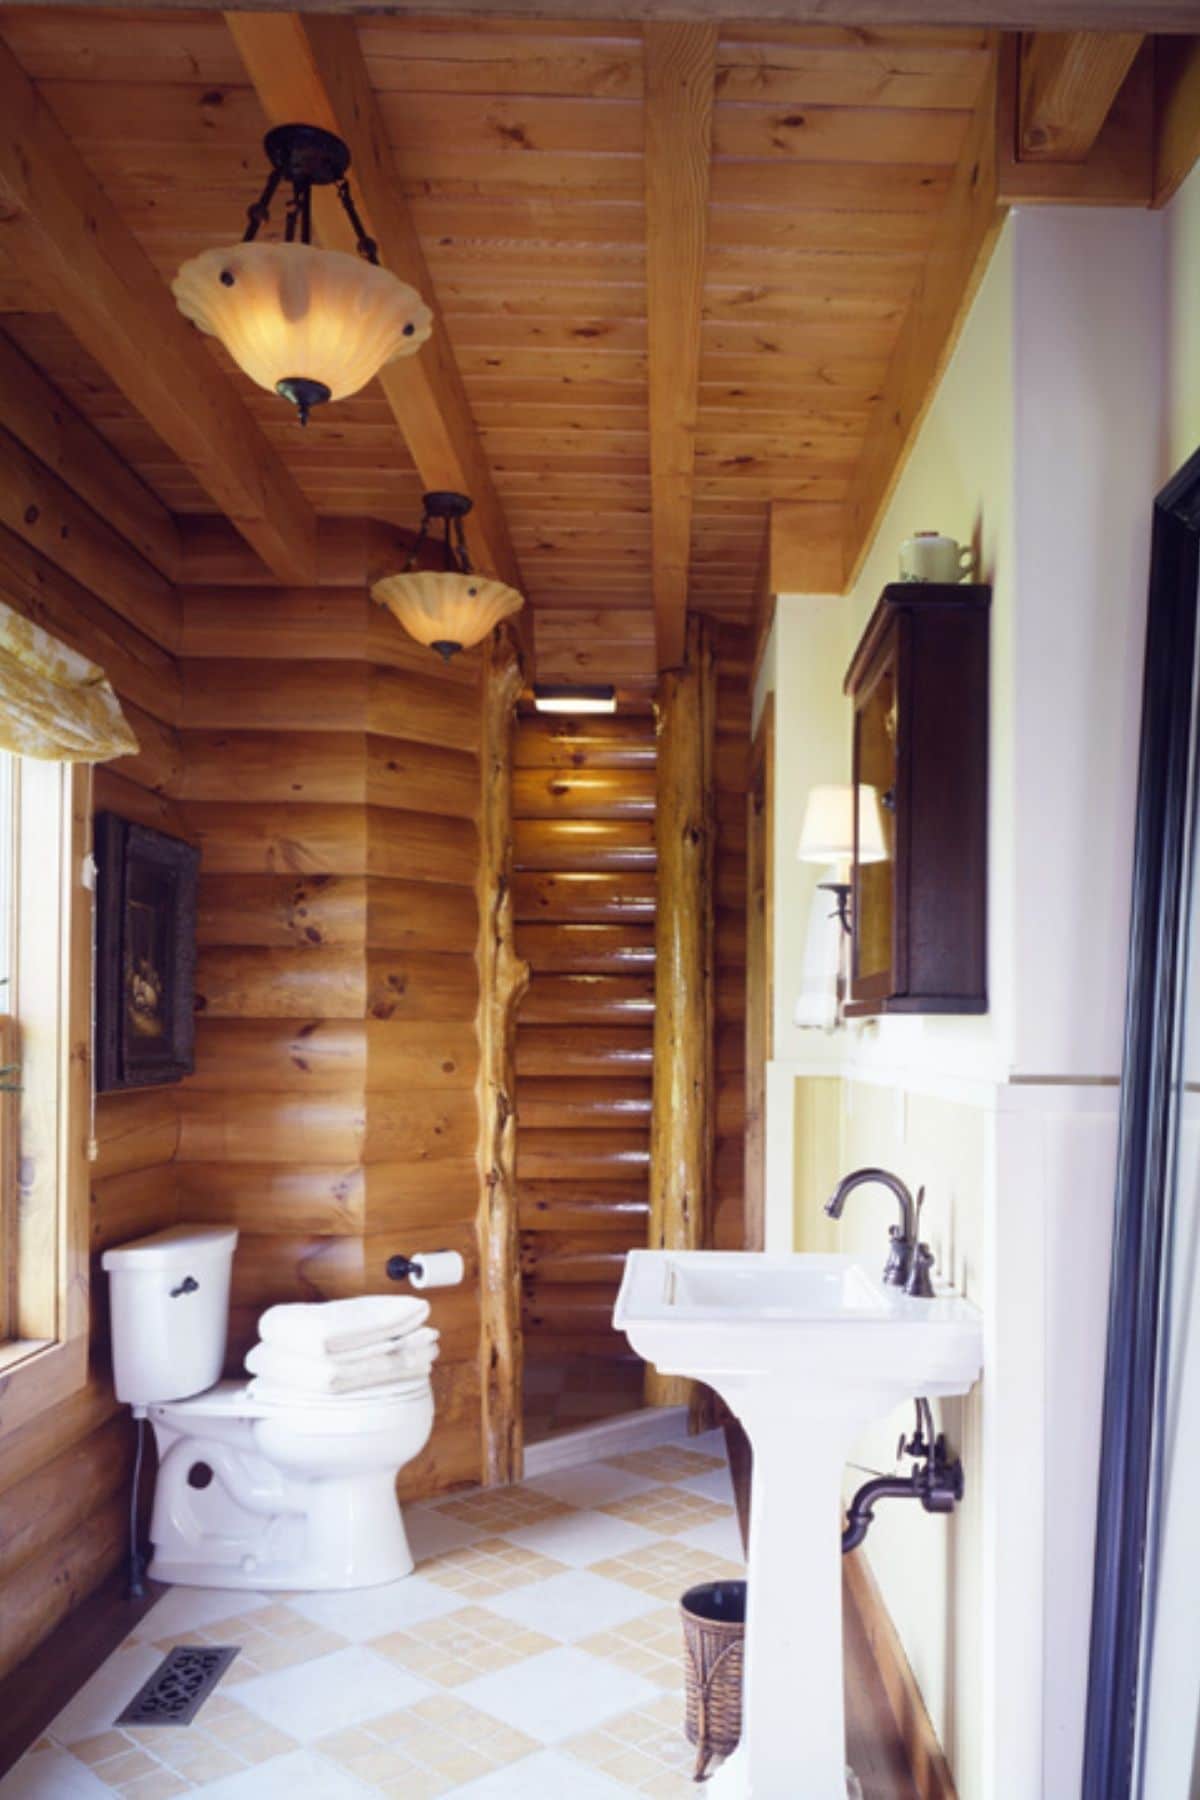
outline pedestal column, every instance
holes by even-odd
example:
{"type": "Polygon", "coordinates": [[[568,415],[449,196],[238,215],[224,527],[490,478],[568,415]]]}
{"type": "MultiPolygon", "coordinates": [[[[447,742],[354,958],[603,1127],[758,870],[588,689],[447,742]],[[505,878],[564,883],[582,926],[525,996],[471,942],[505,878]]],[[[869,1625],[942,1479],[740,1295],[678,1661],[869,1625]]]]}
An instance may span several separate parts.
{"type": "Polygon", "coordinates": [[[847,1800],[841,1551],[843,1477],[846,1463],[866,1421],[887,1409],[887,1397],[864,1402],[848,1417],[789,1416],[771,1405],[758,1414],[731,1386],[719,1390],[746,1427],[754,1451],[742,1740],[738,1750],[708,1783],[712,1800],[847,1800]]]}

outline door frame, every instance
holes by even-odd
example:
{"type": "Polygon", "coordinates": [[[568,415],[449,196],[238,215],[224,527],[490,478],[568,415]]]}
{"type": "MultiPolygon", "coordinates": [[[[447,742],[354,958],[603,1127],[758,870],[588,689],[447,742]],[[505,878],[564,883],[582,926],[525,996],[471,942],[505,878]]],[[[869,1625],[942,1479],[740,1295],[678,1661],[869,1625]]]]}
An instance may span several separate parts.
{"type": "Polygon", "coordinates": [[[1138,1790],[1137,1758],[1152,1605],[1163,1302],[1169,1271],[1178,1082],[1195,813],[1200,782],[1200,681],[1196,676],[1198,589],[1200,578],[1200,455],[1198,450],[1156,497],[1154,509],[1143,691],[1127,998],[1095,1554],[1090,1658],[1082,1791],[1089,1800],[1129,1800],[1138,1790]]]}

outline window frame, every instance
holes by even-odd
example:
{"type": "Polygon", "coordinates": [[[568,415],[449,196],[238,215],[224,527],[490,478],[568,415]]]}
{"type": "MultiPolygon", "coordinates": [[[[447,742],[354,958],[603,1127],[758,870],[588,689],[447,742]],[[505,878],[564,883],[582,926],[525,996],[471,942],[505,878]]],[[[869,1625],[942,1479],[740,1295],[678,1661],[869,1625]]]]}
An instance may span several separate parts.
{"type": "Polygon", "coordinates": [[[20,1096],[3,1096],[18,1112],[15,1170],[4,1208],[6,1247],[11,1253],[11,1298],[0,1348],[0,1439],[81,1389],[87,1381],[89,1333],[89,1168],[92,1132],[92,958],[91,767],[17,758],[13,764],[14,888],[10,933],[12,981],[8,1005],[17,1051],[7,1059],[20,1063],[20,1096]]]}

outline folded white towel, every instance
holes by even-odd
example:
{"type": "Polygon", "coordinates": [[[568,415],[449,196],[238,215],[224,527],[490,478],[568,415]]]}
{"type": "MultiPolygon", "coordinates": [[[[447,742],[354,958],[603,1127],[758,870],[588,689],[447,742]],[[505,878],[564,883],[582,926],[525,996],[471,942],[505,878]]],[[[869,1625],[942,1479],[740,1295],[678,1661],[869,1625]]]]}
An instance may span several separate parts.
{"type": "Polygon", "coordinates": [[[429,1302],[416,1297],[395,1295],[370,1295],[342,1300],[275,1305],[264,1312],[259,1322],[259,1334],[262,1341],[308,1356],[342,1355],[373,1347],[418,1330],[429,1316],[429,1302]]]}
{"type": "Polygon", "coordinates": [[[279,1353],[294,1356],[303,1356],[305,1360],[320,1361],[331,1361],[344,1368],[349,1368],[360,1362],[398,1351],[421,1337],[422,1333],[431,1328],[419,1327],[414,1331],[407,1331],[356,1349],[310,1355],[307,1351],[292,1350],[286,1345],[274,1343],[270,1346],[279,1353]]]}
{"type": "MultiPolygon", "coordinates": [[[[402,1347],[349,1358],[300,1355],[273,1344],[257,1343],[247,1354],[244,1365],[250,1374],[263,1380],[272,1391],[282,1390],[310,1394],[343,1394],[397,1382],[428,1373],[438,1355],[438,1332],[431,1328],[421,1328],[399,1341],[402,1347]]],[[[250,1385],[251,1394],[260,1391],[257,1381],[250,1385]]]]}

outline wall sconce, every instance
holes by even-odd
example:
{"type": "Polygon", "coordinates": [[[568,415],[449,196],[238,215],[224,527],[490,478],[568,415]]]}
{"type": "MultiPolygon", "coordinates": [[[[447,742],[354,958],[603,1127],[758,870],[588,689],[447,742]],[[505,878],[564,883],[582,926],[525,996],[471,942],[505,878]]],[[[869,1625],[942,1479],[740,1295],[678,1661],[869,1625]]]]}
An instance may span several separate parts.
{"type": "MultiPolygon", "coordinates": [[[[850,912],[851,868],[855,856],[854,791],[852,785],[814,785],[808,796],[797,855],[798,861],[835,866],[834,878],[818,883],[818,889],[835,895],[836,915],[845,933],[852,932],[850,912]]],[[[887,846],[878,792],[874,787],[861,783],[858,789],[858,861],[860,865],[888,860],[890,853],[887,846]]]]}
{"type": "Polygon", "coordinates": [[[617,708],[615,686],[609,685],[535,684],[533,689],[535,710],[546,713],[573,714],[614,714],[617,708]]]}

